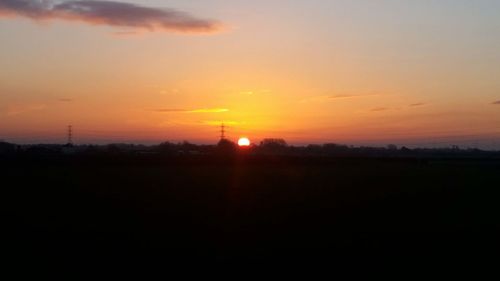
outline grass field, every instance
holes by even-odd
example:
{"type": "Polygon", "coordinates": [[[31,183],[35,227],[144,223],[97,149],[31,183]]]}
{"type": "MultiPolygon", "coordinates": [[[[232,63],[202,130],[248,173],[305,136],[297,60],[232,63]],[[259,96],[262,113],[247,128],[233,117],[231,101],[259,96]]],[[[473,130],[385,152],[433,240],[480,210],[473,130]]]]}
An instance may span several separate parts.
{"type": "Polygon", "coordinates": [[[168,160],[135,156],[112,159],[12,159],[2,161],[2,207],[7,215],[6,230],[10,238],[7,243],[12,254],[24,256],[36,255],[48,251],[67,256],[86,255],[135,256],[148,253],[172,260],[199,260],[220,262],[253,261],[264,262],[289,261],[313,262],[339,260],[375,259],[379,261],[415,257],[467,257],[497,253],[498,248],[497,234],[500,224],[499,183],[500,162],[495,160],[440,160],[339,158],[317,159],[313,158],[245,157],[234,159],[218,159],[207,157],[187,157],[168,160]]]}

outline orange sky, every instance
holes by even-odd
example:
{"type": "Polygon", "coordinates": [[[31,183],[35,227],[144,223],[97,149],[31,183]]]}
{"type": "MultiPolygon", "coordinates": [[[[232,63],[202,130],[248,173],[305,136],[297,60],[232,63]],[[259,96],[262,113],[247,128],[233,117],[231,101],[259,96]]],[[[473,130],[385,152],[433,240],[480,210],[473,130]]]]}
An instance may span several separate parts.
{"type": "Polygon", "coordinates": [[[135,13],[139,7],[175,9],[175,21],[163,14],[145,13],[139,22],[122,17],[106,19],[75,15],[76,11],[63,6],[57,13],[38,8],[44,16],[43,20],[26,15],[23,7],[8,7],[9,17],[0,17],[0,63],[0,139],[21,142],[64,142],[66,125],[74,125],[76,143],[126,141],[152,143],[168,140],[213,143],[217,141],[219,124],[224,121],[229,127],[229,137],[236,139],[243,134],[256,141],[266,137],[280,137],[297,144],[331,142],[362,144],[366,143],[429,144],[497,145],[500,138],[500,85],[500,40],[498,36],[500,20],[492,7],[500,8],[500,4],[489,1],[474,1],[473,13],[468,13],[471,7],[467,1],[446,1],[425,5],[409,1],[378,1],[375,7],[371,1],[294,1],[279,1],[195,1],[118,1],[136,6],[122,6],[135,13]]]}

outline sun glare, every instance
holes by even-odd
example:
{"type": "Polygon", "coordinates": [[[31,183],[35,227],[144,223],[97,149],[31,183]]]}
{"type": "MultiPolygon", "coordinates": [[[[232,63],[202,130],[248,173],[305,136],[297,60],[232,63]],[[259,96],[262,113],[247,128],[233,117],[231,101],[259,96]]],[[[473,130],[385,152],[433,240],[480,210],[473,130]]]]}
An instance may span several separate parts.
{"type": "Polygon", "coordinates": [[[250,140],[248,138],[244,137],[240,138],[238,141],[238,145],[241,147],[245,147],[250,145],[250,140]]]}

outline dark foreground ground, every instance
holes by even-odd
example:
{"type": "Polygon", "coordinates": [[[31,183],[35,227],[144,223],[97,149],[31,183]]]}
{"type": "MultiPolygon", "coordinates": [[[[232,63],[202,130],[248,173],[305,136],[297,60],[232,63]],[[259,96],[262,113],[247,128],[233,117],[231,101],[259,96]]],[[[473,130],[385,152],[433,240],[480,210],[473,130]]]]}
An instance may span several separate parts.
{"type": "Polygon", "coordinates": [[[319,264],[332,265],[355,264],[413,264],[421,262],[459,262],[478,261],[495,263],[498,257],[500,221],[500,160],[435,159],[431,160],[404,159],[245,157],[230,159],[196,156],[167,159],[146,156],[81,158],[69,157],[25,157],[1,159],[1,203],[4,216],[2,255],[16,263],[37,262],[51,256],[66,260],[85,257],[91,260],[125,259],[130,261],[148,259],[176,264],[216,263],[319,264]]]}

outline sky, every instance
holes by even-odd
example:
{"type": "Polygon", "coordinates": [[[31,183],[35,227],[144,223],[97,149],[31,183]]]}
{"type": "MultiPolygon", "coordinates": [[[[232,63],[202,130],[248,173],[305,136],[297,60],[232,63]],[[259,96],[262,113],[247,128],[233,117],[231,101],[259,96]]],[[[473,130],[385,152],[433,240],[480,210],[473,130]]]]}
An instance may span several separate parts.
{"type": "Polygon", "coordinates": [[[342,143],[360,145],[448,146],[454,144],[464,147],[500,148],[500,0],[258,0],[126,0],[102,1],[0,0],[0,139],[22,143],[62,143],[66,141],[67,125],[73,125],[75,143],[96,143],[119,142],[152,143],[187,140],[196,143],[217,143],[221,122],[228,126],[227,136],[235,140],[247,135],[254,143],[264,138],[283,138],[290,144],[325,143],[342,143]]]}

